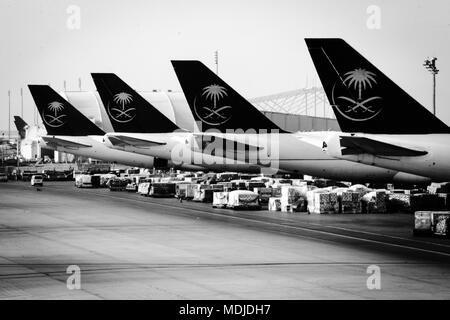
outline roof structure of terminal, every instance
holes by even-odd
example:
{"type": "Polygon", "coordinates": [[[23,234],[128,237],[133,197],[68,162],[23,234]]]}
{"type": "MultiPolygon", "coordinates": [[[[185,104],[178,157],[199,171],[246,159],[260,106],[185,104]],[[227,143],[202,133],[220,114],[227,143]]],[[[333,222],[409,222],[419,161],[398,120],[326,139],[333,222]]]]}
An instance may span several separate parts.
{"type": "Polygon", "coordinates": [[[310,88],[306,88],[288,91],[270,95],[250,99],[248,100],[261,111],[300,115],[304,115],[327,118],[334,118],[334,116],[323,88],[319,87],[314,87],[310,88]]]}

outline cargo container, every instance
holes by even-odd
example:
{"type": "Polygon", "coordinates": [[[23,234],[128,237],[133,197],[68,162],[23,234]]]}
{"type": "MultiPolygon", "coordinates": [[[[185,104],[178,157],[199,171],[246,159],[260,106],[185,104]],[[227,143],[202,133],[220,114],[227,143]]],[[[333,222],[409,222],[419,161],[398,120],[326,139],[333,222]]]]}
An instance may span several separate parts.
{"type": "Polygon", "coordinates": [[[184,181],[176,183],[175,192],[175,197],[179,198],[180,199],[186,199],[188,186],[192,184],[192,183],[184,181]]]}
{"type": "Polygon", "coordinates": [[[148,196],[149,194],[151,183],[150,181],[145,181],[140,183],[139,182],[138,189],[137,193],[144,196],[148,196]]]}
{"type": "Polygon", "coordinates": [[[256,188],[252,189],[254,190],[249,190],[258,194],[258,199],[260,204],[262,204],[267,205],[269,201],[270,197],[272,197],[272,188],[263,187],[260,187],[256,188]]]}
{"type": "Polygon", "coordinates": [[[418,211],[416,212],[415,213],[415,219],[413,233],[415,235],[428,235],[432,234],[432,212],[430,211],[418,211]]]}
{"type": "Polygon", "coordinates": [[[217,191],[213,193],[213,200],[212,207],[215,208],[224,208],[227,206],[228,202],[229,192],[217,192],[217,191]]]}
{"type": "Polygon", "coordinates": [[[434,234],[434,235],[439,236],[449,237],[450,235],[449,229],[450,225],[450,212],[433,212],[432,215],[432,230],[434,234]]]}
{"type": "Polygon", "coordinates": [[[272,197],[270,198],[269,199],[268,206],[268,210],[271,211],[280,211],[281,209],[281,199],[278,197],[272,197]]]}
{"type": "Polygon", "coordinates": [[[227,207],[233,209],[254,209],[259,210],[261,207],[258,201],[258,194],[251,191],[245,190],[234,190],[229,193],[228,197],[228,202],[227,207]]]}
{"type": "Polygon", "coordinates": [[[362,213],[387,213],[387,199],[386,190],[374,190],[376,191],[372,191],[365,194],[361,197],[362,209],[362,213]]]}
{"type": "Polygon", "coordinates": [[[186,188],[186,199],[190,200],[193,199],[197,190],[198,189],[199,189],[201,185],[199,184],[188,184],[186,188]]]}
{"type": "Polygon", "coordinates": [[[123,178],[114,178],[109,180],[109,187],[110,191],[123,191],[127,188],[126,187],[130,181],[129,179],[123,178]]]}
{"type": "Polygon", "coordinates": [[[78,188],[91,188],[92,186],[91,180],[92,176],[87,174],[80,174],[76,176],[75,182],[75,186],[78,188]]]}
{"type": "Polygon", "coordinates": [[[312,190],[307,192],[307,205],[309,213],[322,214],[330,214],[339,213],[339,205],[337,193],[331,191],[327,188],[322,188],[324,189],[320,189],[312,190]]]}
{"type": "Polygon", "coordinates": [[[239,179],[239,174],[234,172],[226,172],[222,173],[218,173],[217,176],[216,181],[219,182],[230,182],[230,181],[239,179]]]}
{"type": "Polygon", "coordinates": [[[155,182],[157,183],[152,183],[150,188],[149,195],[149,196],[154,197],[175,197],[175,183],[155,182]]]}
{"type": "Polygon", "coordinates": [[[265,188],[266,186],[266,184],[264,182],[260,181],[255,181],[249,180],[245,182],[246,189],[253,192],[254,188],[265,188]]]}
{"type": "Polygon", "coordinates": [[[450,225],[450,211],[415,211],[415,219],[413,233],[415,236],[428,235],[433,235],[438,236],[449,237],[450,235],[449,229],[450,225]]]}
{"type": "Polygon", "coordinates": [[[295,207],[295,212],[307,212],[306,203],[306,195],[309,187],[305,184],[304,185],[298,186],[285,185],[281,186],[281,198],[280,196],[281,211],[286,212],[294,212],[295,207]]]}
{"type": "Polygon", "coordinates": [[[233,190],[247,190],[246,181],[247,180],[243,180],[239,179],[240,180],[232,180],[231,182],[233,190]]]}
{"type": "Polygon", "coordinates": [[[30,181],[32,176],[36,174],[37,174],[37,170],[25,170],[21,172],[21,179],[24,181],[30,181]]]}
{"type": "Polygon", "coordinates": [[[101,175],[99,174],[95,174],[91,176],[91,184],[93,188],[98,188],[100,187],[100,183],[101,175]]]}
{"type": "Polygon", "coordinates": [[[200,185],[200,186],[197,190],[196,189],[194,194],[193,201],[212,203],[213,201],[213,193],[216,192],[222,192],[224,189],[223,185],[217,184],[215,185],[200,185]]]}
{"type": "Polygon", "coordinates": [[[114,174],[109,173],[107,174],[101,174],[100,177],[100,187],[107,187],[107,184],[110,179],[118,177],[114,174]]]}
{"type": "Polygon", "coordinates": [[[6,173],[4,172],[0,172],[0,182],[8,182],[8,177],[6,173]]]}

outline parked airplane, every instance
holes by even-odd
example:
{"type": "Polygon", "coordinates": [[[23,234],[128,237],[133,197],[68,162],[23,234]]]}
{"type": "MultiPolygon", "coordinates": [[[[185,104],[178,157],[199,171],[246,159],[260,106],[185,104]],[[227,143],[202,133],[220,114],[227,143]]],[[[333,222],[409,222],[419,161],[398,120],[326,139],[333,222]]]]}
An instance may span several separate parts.
{"type": "Polygon", "coordinates": [[[217,150],[213,150],[213,145],[209,146],[211,152],[204,152],[211,137],[200,133],[193,133],[180,128],[152,105],[115,74],[107,73],[92,73],[93,79],[115,132],[106,134],[104,143],[110,148],[154,156],[169,161],[173,161],[177,163],[198,165],[214,171],[261,172],[261,166],[255,163],[251,164],[238,158],[241,147],[248,150],[249,145],[239,145],[234,152],[228,154],[224,156],[216,154],[217,150]]]}
{"type": "Polygon", "coordinates": [[[303,132],[290,133],[283,130],[271,121],[208,68],[199,61],[172,61],[174,68],[195,119],[202,122],[204,128],[218,129],[223,132],[230,129],[235,130],[243,129],[245,131],[269,129],[267,130],[278,131],[279,149],[278,159],[279,167],[285,170],[295,171],[314,176],[347,181],[392,181],[410,183],[427,183],[430,179],[401,172],[372,167],[365,165],[358,165],[345,161],[339,161],[323,152],[322,145],[324,137],[328,136],[329,132],[303,132]],[[222,94],[221,101],[214,101],[212,108],[207,108],[208,91],[221,89],[222,94]]]}
{"type": "MultiPolygon", "coordinates": [[[[294,171],[315,176],[348,181],[395,181],[413,183],[421,183],[429,181],[421,177],[373,167],[365,165],[357,165],[328,156],[318,147],[308,142],[312,140],[320,141],[316,133],[307,134],[299,133],[295,134],[287,133],[276,125],[201,63],[197,61],[172,61],[174,67],[195,118],[205,132],[191,134],[184,132],[174,134],[178,139],[178,144],[184,139],[187,148],[213,161],[212,167],[225,163],[218,168],[225,170],[247,171],[263,168],[262,163],[271,168],[279,168],[284,171],[294,171]],[[209,153],[213,156],[208,158],[209,153]]],[[[128,102],[127,107],[138,113],[132,119],[135,132],[151,132],[152,128],[147,121],[152,121],[150,116],[145,116],[146,109],[153,107],[142,98],[135,98],[138,94],[114,75],[100,74],[92,74],[105,107],[118,105],[114,101],[114,97],[122,93],[128,93],[134,98],[128,102]]],[[[152,145],[148,143],[166,143],[173,146],[167,139],[173,134],[136,134],[115,132],[107,135],[110,147],[147,154],[168,158],[174,156],[168,151],[163,155],[164,146],[152,145]]],[[[111,122],[121,123],[112,117],[111,122]]]]}
{"type": "MultiPolygon", "coordinates": [[[[106,161],[146,168],[152,168],[158,166],[158,161],[152,157],[139,154],[135,154],[119,150],[115,150],[107,147],[103,144],[104,132],[50,87],[46,85],[30,85],[28,86],[48,134],[40,137],[41,142],[45,147],[59,151],[106,161]]],[[[188,166],[184,169],[200,170],[201,168],[197,166],[188,166]]],[[[165,161],[163,165],[171,165],[165,161]]]]}
{"type": "Polygon", "coordinates": [[[434,181],[450,181],[450,128],[410,96],[342,39],[305,39],[306,43],[326,93],[343,133],[335,133],[324,140],[328,154],[335,157],[369,165],[407,172],[431,178],[434,181]]]}
{"type": "Polygon", "coordinates": [[[14,123],[18,131],[19,135],[21,139],[22,140],[26,138],[26,131],[28,127],[28,124],[19,116],[14,116],[14,123]]]}

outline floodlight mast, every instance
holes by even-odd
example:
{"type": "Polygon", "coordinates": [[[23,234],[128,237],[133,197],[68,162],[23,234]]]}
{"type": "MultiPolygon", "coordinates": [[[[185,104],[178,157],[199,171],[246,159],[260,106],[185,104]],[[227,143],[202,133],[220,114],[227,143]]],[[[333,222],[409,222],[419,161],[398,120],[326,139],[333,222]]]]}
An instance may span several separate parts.
{"type": "Polygon", "coordinates": [[[433,78],[433,114],[436,115],[436,75],[437,75],[439,71],[436,66],[436,62],[437,58],[435,57],[434,57],[431,59],[427,58],[424,62],[423,66],[432,74],[433,78]]]}

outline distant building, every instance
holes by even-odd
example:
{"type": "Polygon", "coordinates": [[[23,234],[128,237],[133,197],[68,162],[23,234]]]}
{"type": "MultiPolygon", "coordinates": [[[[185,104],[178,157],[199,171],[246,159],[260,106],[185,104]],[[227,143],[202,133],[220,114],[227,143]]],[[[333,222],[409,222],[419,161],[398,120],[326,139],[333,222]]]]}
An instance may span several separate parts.
{"type": "MultiPolygon", "coordinates": [[[[9,138],[9,134],[8,130],[0,130],[0,142],[7,142],[9,138]]],[[[17,139],[19,136],[19,134],[17,130],[11,130],[10,135],[10,140],[13,141],[17,140],[17,139]]]]}

